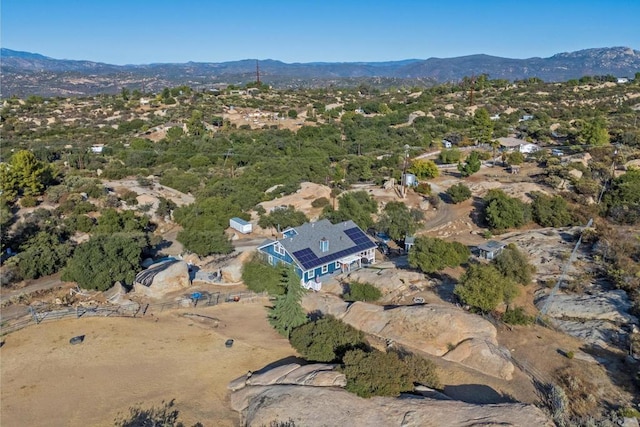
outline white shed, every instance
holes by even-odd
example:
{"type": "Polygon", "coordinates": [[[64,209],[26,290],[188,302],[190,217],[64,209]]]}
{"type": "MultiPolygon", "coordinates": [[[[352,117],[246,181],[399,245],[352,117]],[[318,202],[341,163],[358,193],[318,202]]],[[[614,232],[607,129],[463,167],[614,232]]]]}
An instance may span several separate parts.
{"type": "Polygon", "coordinates": [[[244,234],[247,234],[252,232],[252,224],[242,219],[237,217],[234,217],[230,219],[229,224],[230,222],[230,227],[244,234]]]}

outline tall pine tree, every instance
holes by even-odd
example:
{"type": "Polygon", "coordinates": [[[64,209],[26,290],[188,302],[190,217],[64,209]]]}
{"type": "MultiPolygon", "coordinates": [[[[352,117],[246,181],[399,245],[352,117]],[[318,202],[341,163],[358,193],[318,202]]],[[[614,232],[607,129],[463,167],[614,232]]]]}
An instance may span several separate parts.
{"type": "Polygon", "coordinates": [[[292,266],[283,268],[282,273],[281,282],[286,290],[285,294],[278,296],[275,303],[268,316],[270,324],[282,335],[289,338],[290,334],[293,329],[306,323],[307,321],[307,316],[300,303],[304,290],[300,284],[300,280],[292,266]]]}

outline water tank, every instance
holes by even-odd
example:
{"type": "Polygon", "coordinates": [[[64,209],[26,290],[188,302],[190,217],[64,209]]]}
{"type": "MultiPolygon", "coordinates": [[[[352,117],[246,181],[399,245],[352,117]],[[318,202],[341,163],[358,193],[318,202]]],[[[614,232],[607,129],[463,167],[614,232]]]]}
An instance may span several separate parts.
{"type": "Polygon", "coordinates": [[[417,185],[417,179],[415,175],[410,173],[406,173],[404,176],[404,185],[408,187],[412,187],[417,185]]]}

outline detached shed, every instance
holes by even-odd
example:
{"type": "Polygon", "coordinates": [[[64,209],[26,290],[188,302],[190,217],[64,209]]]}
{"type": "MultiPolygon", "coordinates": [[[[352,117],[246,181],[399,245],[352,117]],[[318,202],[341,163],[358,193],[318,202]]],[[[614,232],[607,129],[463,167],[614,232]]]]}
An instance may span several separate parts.
{"type": "Polygon", "coordinates": [[[230,219],[230,226],[231,228],[240,232],[244,234],[248,234],[252,232],[252,224],[242,219],[237,217],[234,217],[230,219]]]}
{"type": "Polygon", "coordinates": [[[491,260],[495,258],[504,248],[507,244],[500,242],[491,240],[483,244],[478,246],[479,252],[479,256],[484,259],[491,260]]]}

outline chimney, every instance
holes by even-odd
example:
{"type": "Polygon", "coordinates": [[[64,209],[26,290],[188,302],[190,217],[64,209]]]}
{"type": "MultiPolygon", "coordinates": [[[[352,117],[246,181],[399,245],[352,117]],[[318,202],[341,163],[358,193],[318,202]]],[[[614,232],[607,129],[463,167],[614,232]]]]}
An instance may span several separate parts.
{"type": "Polygon", "coordinates": [[[324,252],[328,252],[329,248],[329,242],[324,236],[320,241],[320,251],[324,253],[324,252]]]}

